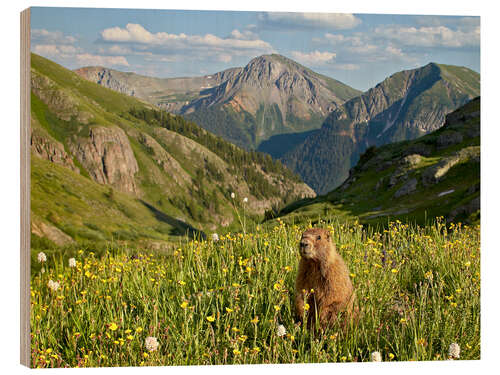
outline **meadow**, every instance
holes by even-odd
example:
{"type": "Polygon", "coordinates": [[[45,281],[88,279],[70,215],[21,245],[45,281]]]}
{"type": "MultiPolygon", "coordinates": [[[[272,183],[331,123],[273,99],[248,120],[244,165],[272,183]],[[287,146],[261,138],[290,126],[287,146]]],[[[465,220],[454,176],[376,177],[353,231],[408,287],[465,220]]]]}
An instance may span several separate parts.
{"type": "Polygon", "coordinates": [[[426,227],[391,221],[386,228],[364,227],[356,222],[320,221],[317,225],[329,229],[340,253],[349,267],[361,310],[360,322],[344,331],[332,326],[323,332],[312,333],[295,321],[293,307],[294,284],[299,258],[297,244],[306,225],[286,224],[278,219],[269,229],[257,226],[254,231],[222,235],[217,239],[180,241],[168,252],[141,251],[130,246],[109,244],[105,250],[99,252],[87,247],[70,251],[32,249],[31,304],[31,362],[33,367],[142,366],[264,363],[342,362],[370,361],[372,352],[380,352],[382,361],[448,360],[450,343],[460,345],[460,359],[480,359],[480,227],[446,223],[438,218],[426,227]]]}

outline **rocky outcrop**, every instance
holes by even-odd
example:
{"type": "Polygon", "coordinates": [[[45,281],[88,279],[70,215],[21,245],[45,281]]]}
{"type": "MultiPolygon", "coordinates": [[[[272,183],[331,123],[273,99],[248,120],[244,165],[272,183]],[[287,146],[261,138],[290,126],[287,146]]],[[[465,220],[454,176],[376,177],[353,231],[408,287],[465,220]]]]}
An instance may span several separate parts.
{"type": "Polygon", "coordinates": [[[62,120],[67,121],[74,117],[79,122],[86,125],[93,117],[90,113],[79,109],[77,104],[77,100],[74,99],[70,91],[59,87],[56,83],[46,76],[37,73],[37,71],[32,69],[31,72],[31,89],[36,96],[45,103],[48,107],[56,116],[62,120]]]}
{"type": "Polygon", "coordinates": [[[425,169],[422,174],[422,183],[426,186],[438,183],[448,172],[451,168],[461,162],[465,162],[469,160],[475,162],[479,162],[480,154],[480,146],[473,146],[462,149],[454,154],[448,157],[443,158],[435,164],[425,169]]]}
{"type": "Polygon", "coordinates": [[[88,172],[91,177],[98,183],[110,185],[120,191],[137,195],[139,193],[134,176],[139,170],[138,165],[131,147],[127,136],[123,130],[117,127],[90,127],[88,137],[79,137],[75,135],[71,140],[69,146],[71,152],[88,172]]]}
{"type": "Polygon", "coordinates": [[[47,136],[45,136],[40,132],[32,127],[31,134],[31,149],[34,155],[70,169],[76,173],[80,173],[79,169],[74,164],[72,157],[65,151],[64,146],[60,143],[47,136]]]}
{"type": "Polygon", "coordinates": [[[148,152],[160,167],[177,183],[183,186],[191,184],[192,180],[190,176],[181,166],[178,161],[174,158],[152,137],[144,133],[139,133],[137,136],[138,141],[147,148],[148,152]]]}
{"type": "Polygon", "coordinates": [[[39,237],[45,237],[47,238],[59,246],[63,246],[74,242],[74,240],[68,235],[56,227],[45,223],[41,221],[37,222],[31,222],[31,232],[39,237]]]}
{"type": "Polygon", "coordinates": [[[416,191],[417,186],[418,182],[416,178],[412,178],[412,179],[408,181],[399,189],[395,192],[394,197],[394,198],[398,198],[402,196],[407,195],[416,191]]]}

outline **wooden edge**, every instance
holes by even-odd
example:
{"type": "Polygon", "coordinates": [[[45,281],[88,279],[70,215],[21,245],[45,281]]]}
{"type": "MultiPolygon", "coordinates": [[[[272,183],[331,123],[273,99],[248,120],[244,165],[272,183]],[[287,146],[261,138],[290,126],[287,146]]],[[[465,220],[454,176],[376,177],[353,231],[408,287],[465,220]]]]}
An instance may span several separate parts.
{"type": "Polygon", "coordinates": [[[20,225],[20,324],[20,363],[25,366],[30,367],[30,269],[30,151],[30,68],[31,64],[30,53],[30,10],[29,8],[21,12],[20,19],[20,33],[21,37],[20,46],[20,79],[21,83],[20,92],[20,105],[21,103],[20,124],[20,198],[21,208],[20,216],[21,220],[20,225]]]}

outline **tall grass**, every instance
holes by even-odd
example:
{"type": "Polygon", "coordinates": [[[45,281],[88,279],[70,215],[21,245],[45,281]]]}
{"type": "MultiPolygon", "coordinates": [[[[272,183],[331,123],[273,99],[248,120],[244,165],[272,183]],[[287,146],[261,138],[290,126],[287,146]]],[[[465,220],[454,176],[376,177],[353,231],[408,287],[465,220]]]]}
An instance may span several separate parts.
{"type": "Polygon", "coordinates": [[[355,224],[344,224],[332,221],[319,224],[331,230],[337,248],[348,264],[361,308],[361,320],[344,333],[335,327],[313,334],[295,322],[292,303],[298,260],[297,244],[304,227],[280,223],[269,231],[229,234],[216,241],[193,241],[182,243],[171,253],[140,253],[127,248],[110,250],[99,256],[88,251],[80,251],[76,256],[76,267],[69,267],[67,254],[48,252],[47,261],[33,268],[31,287],[32,366],[37,367],[86,366],[113,366],[368,361],[372,351],[380,351],[384,360],[432,360],[447,359],[449,346],[453,341],[460,345],[462,359],[480,359],[480,231],[478,226],[446,225],[439,220],[432,225],[421,227],[394,222],[381,232],[355,224]],[[145,339],[150,336],[157,338],[159,345],[155,351],[146,350],[145,339]],[[53,292],[48,286],[49,280],[58,281],[61,287],[53,292]],[[277,325],[286,327],[286,335],[278,336],[277,325]]]}

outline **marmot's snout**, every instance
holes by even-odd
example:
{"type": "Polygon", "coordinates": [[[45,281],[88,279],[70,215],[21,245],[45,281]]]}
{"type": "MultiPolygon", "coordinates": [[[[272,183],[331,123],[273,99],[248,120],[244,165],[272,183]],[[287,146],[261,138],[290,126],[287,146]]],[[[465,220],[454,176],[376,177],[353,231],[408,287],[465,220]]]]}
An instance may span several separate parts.
{"type": "Polygon", "coordinates": [[[306,239],[301,239],[299,246],[299,248],[301,256],[306,257],[310,256],[311,255],[311,251],[313,247],[311,243],[306,239]]]}

